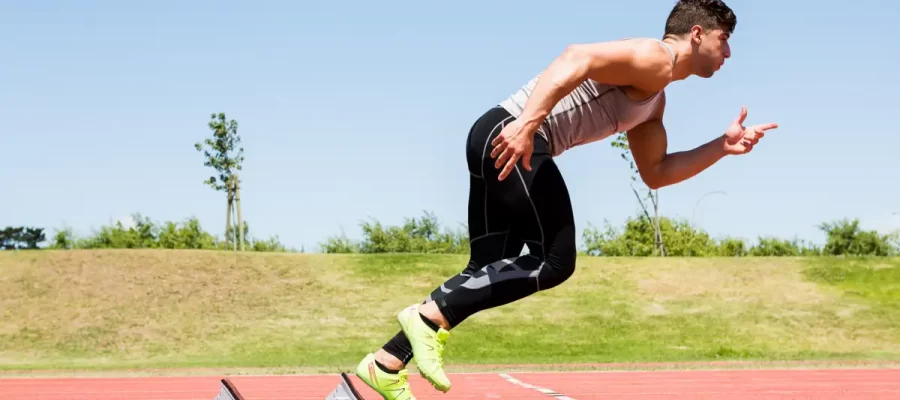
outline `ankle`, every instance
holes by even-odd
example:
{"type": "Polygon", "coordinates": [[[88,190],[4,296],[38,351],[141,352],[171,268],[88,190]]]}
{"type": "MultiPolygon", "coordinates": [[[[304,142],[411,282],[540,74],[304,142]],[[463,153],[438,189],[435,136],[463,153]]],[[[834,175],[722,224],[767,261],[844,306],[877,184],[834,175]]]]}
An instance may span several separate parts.
{"type": "Polygon", "coordinates": [[[432,301],[427,303],[423,305],[419,308],[419,312],[423,317],[436,325],[446,330],[450,329],[449,323],[437,306],[437,303],[432,301]]]}
{"type": "Polygon", "coordinates": [[[377,364],[389,370],[384,372],[395,373],[405,368],[406,365],[400,360],[383,349],[379,349],[375,355],[375,360],[377,364]]]}
{"type": "Polygon", "coordinates": [[[440,326],[424,315],[420,312],[418,315],[421,320],[432,330],[436,332],[439,330],[440,326]]]}

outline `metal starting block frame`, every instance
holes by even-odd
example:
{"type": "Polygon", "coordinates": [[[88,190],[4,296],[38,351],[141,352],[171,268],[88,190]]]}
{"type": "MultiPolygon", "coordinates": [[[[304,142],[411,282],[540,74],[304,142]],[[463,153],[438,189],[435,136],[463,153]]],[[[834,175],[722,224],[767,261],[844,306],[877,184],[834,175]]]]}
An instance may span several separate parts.
{"type": "Polygon", "coordinates": [[[325,400],[364,400],[348,377],[346,373],[342,372],[340,375],[341,380],[336,388],[327,396],[325,400]]]}
{"type": "MultiPolygon", "coordinates": [[[[340,373],[340,374],[340,381],[333,391],[327,396],[325,400],[365,400],[359,393],[345,372],[340,373]]],[[[220,379],[220,390],[214,400],[246,400],[240,393],[232,382],[228,378],[220,379]]]]}
{"type": "Polygon", "coordinates": [[[220,381],[220,390],[214,400],[245,400],[236,387],[228,378],[225,378],[220,381]]]}

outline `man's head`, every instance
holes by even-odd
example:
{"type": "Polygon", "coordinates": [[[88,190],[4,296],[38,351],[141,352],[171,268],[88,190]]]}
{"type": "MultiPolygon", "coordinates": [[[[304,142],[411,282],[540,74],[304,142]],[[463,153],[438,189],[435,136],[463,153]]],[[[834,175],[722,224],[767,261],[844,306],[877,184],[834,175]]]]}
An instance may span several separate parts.
{"type": "Polygon", "coordinates": [[[665,25],[665,37],[688,41],[691,49],[691,74],[708,78],[714,74],[731,54],[729,45],[727,41],[734,30],[736,25],[736,17],[733,11],[721,0],[679,0],[670,12],[665,25]]]}

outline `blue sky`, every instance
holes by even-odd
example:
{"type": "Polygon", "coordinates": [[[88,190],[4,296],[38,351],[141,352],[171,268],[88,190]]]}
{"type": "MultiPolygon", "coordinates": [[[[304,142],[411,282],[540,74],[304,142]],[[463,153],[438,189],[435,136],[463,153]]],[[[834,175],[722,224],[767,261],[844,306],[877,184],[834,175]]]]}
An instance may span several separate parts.
{"type": "MultiPolygon", "coordinates": [[[[568,43],[612,40],[624,37],[659,37],[673,0],[595,1],[526,2],[522,1],[391,2],[177,1],[5,1],[0,5],[0,176],[9,194],[0,197],[0,224],[74,228],[81,235],[137,211],[158,221],[197,217],[213,233],[224,230],[224,196],[201,184],[212,172],[192,145],[208,136],[209,114],[220,111],[239,122],[246,157],[242,193],[243,215],[257,236],[278,235],[285,244],[315,252],[318,243],[342,230],[358,239],[360,222],[371,217],[392,225],[430,209],[448,226],[466,221],[468,178],[464,155],[464,139],[473,120],[544,68],[568,43]]],[[[739,20],[732,42],[733,56],[713,79],[692,78],[669,86],[666,121],[671,152],[693,148],[718,135],[746,104],[749,123],[780,123],[749,155],[727,158],[692,180],[660,190],[662,213],[692,220],[714,235],[799,237],[821,244],[820,222],[846,217],[859,217],[865,229],[900,229],[900,187],[897,183],[900,132],[896,121],[898,16],[900,6],[886,1],[860,0],[831,8],[820,3],[730,0],[739,20]]],[[[606,218],[617,226],[639,209],[629,186],[629,167],[606,140],[572,150],[557,159],[571,191],[579,234],[589,222],[600,226],[606,218]]]]}

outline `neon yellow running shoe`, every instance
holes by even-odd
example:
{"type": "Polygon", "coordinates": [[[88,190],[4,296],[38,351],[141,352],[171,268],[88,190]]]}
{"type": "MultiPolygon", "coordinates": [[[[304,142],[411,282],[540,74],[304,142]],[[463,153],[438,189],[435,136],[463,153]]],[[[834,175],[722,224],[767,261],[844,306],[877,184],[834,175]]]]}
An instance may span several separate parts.
{"type": "Polygon", "coordinates": [[[380,369],[375,363],[375,355],[371,352],[360,362],[356,370],[356,374],[361,380],[378,393],[386,400],[416,400],[412,394],[408,380],[408,371],[404,369],[395,374],[388,373],[380,369]]]}
{"type": "Polygon", "coordinates": [[[447,330],[439,327],[437,332],[431,329],[422,319],[419,312],[420,303],[406,308],[397,315],[402,330],[410,342],[417,368],[424,377],[438,390],[445,392],[450,391],[451,383],[442,368],[442,353],[449,334],[447,330]]]}

